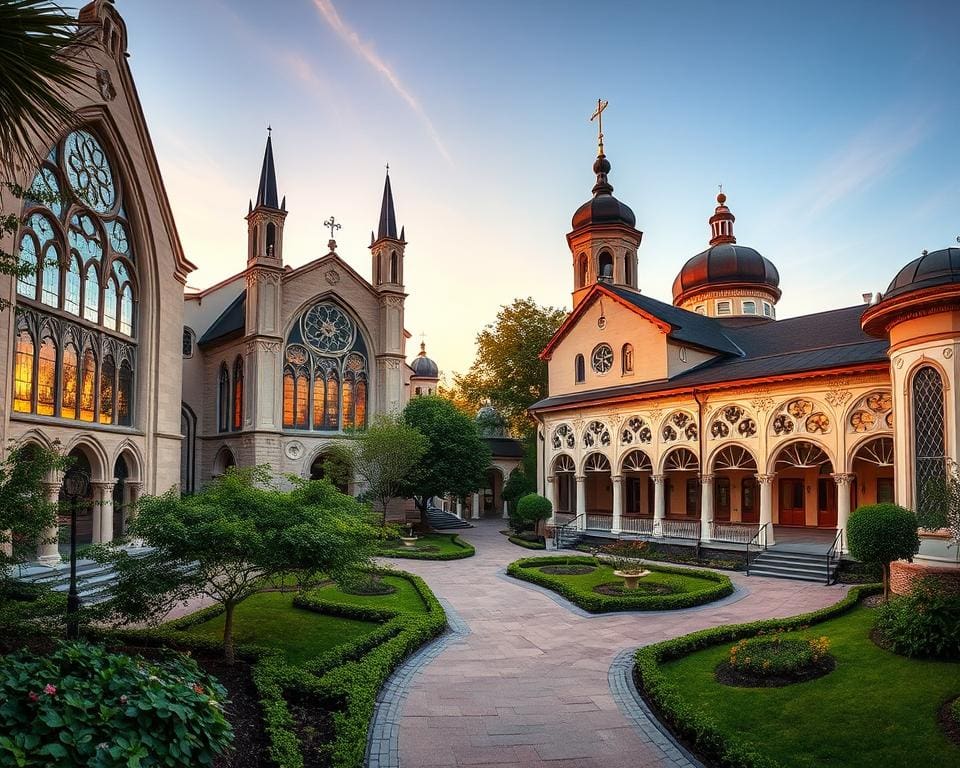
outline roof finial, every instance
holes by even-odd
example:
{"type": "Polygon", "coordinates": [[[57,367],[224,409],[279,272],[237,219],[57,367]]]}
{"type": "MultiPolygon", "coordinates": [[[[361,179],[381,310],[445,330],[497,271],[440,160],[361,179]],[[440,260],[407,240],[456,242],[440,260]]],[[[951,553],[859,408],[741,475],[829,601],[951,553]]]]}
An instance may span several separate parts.
{"type": "Polygon", "coordinates": [[[719,192],[716,199],[719,204],[722,205],[726,202],[726,196],[723,191],[722,183],[718,185],[719,192]]]}
{"type": "Polygon", "coordinates": [[[709,243],[710,247],[722,244],[736,244],[733,226],[735,217],[725,204],[727,197],[723,192],[721,183],[716,199],[718,204],[713,215],[709,220],[712,235],[709,243]]]}
{"type": "Polygon", "coordinates": [[[598,98],[597,103],[597,107],[593,114],[591,115],[590,120],[592,122],[596,119],[598,123],[598,156],[604,156],[602,123],[602,113],[608,106],[608,101],[603,100],[598,98]]]}
{"type": "Polygon", "coordinates": [[[272,135],[272,127],[269,123],[267,128],[268,132],[268,137],[272,135]]]}
{"type": "Polygon", "coordinates": [[[331,237],[327,244],[331,253],[336,251],[336,240],[334,239],[335,231],[341,228],[341,224],[337,222],[333,215],[330,218],[323,222],[323,226],[329,228],[331,232],[331,237]]]}
{"type": "Polygon", "coordinates": [[[389,162],[387,162],[385,166],[387,175],[389,175],[389,168],[390,170],[389,162]]]}

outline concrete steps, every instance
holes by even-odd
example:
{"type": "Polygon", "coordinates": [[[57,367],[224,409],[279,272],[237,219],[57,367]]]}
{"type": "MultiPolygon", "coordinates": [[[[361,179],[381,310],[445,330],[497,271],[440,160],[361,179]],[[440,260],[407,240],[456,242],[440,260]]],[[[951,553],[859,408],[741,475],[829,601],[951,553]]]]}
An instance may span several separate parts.
{"type": "MultiPolygon", "coordinates": [[[[89,604],[101,602],[109,598],[111,588],[117,583],[117,576],[110,564],[101,564],[89,559],[77,559],[77,582],[78,594],[83,602],[89,604]]],[[[70,571],[69,560],[52,565],[45,565],[33,563],[17,567],[13,576],[18,580],[49,587],[56,592],[66,593],[69,589],[70,571]]],[[[135,557],[147,555],[152,549],[145,547],[132,547],[127,550],[131,556],[135,557]]]]}
{"type": "MultiPolygon", "coordinates": [[[[767,549],[753,557],[750,562],[749,575],[764,576],[787,579],[826,583],[828,582],[827,560],[826,554],[817,554],[778,549],[767,549]]],[[[831,584],[835,577],[839,562],[835,560],[830,567],[829,580],[831,584]]]]}
{"type": "Polygon", "coordinates": [[[426,512],[426,517],[429,524],[432,529],[438,531],[443,531],[472,528],[471,524],[459,518],[455,515],[437,508],[428,508],[426,512]]]}

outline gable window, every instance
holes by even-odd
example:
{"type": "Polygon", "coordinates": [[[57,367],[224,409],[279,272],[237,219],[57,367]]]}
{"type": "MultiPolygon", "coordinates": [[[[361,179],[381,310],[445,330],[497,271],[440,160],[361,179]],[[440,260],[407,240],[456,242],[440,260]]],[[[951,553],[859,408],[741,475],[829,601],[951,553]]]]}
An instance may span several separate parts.
{"type": "Polygon", "coordinates": [[[757,314],[756,305],[756,301],[746,300],[742,302],[742,314],[753,315],[757,314]]]}
{"type": "Polygon", "coordinates": [[[583,354],[578,354],[575,359],[575,382],[579,384],[585,382],[585,362],[583,354]]]}
{"type": "Polygon", "coordinates": [[[717,301],[716,305],[717,309],[717,316],[730,315],[732,312],[732,306],[731,301],[727,300],[723,300],[721,301],[717,301]]]}
{"type": "Polygon", "coordinates": [[[614,360],[614,354],[612,348],[607,343],[603,343],[595,347],[591,355],[591,365],[594,371],[599,374],[605,374],[611,370],[614,360]]]}
{"type": "Polygon", "coordinates": [[[622,358],[622,374],[631,374],[634,370],[634,351],[631,344],[623,344],[621,356],[622,358]]]}

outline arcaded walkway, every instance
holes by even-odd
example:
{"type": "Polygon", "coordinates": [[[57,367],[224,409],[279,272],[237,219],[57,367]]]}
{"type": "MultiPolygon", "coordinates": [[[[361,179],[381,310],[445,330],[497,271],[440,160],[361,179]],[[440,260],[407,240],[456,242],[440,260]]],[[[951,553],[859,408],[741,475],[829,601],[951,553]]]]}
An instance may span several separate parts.
{"type": "Polygon", "coordinates": [[[399,713],[399,761],[402,768],[426,766],[514,766],[552,768],[644,768],[677,765],[666,750],[623,715],[614,697],[608,675],[619,652],[712,625],[801,613],[833,603],[843,595],[846,588],[733,575],[735,583],[750,590],[742,599],[688,610],[654,614],[587,617],[578,615],[535,589],[498,575],[508,562],[533,553],[510,544],[498,531],[503,521],[490,521],[462,534],[478,548],[474,558],[448,562],[395,561],[397,566],[423,576],[438,596],[453,607],[470,631],[452,642],[415,674],[406,676],[407,694],[399,713]]]}

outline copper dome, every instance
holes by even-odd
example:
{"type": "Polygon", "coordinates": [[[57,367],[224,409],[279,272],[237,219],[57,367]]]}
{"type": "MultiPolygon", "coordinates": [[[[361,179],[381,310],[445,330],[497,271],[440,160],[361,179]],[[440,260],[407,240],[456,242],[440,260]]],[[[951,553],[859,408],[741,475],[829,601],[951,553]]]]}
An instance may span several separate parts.
{"type": "Polygon", "coordinates": [[[572,226],[574,230],[578,228],[595,224],[620,224],[635,228],[636,220],[634,213],[630,207],[620,201],[612,195],[613,187],[609,182],[607,176],[611,168],[610,163],[604,154],[599,154],[593,165],[593,170],[597,177],[597,181],[593,189],[594,197],[589,200],[579,207],[572,217],[572,226]]]}
{"type": "Polygon", "coordinates": [[[883,296],[883,300],[917,290],[960,282],[960,248],[951,247],[927,253],[912,261],[902,268],[890,283],[886,292],[883,296]]]}
{"type": "Polygon", "coordinates": [[[779,274],[774,264],[751,247],[722,242],[696,255],[686,262],[674,281],[672,291],[675,304],[681,296],[698,289],[723,285],[762,285],[779,297],[779,274]]]}

